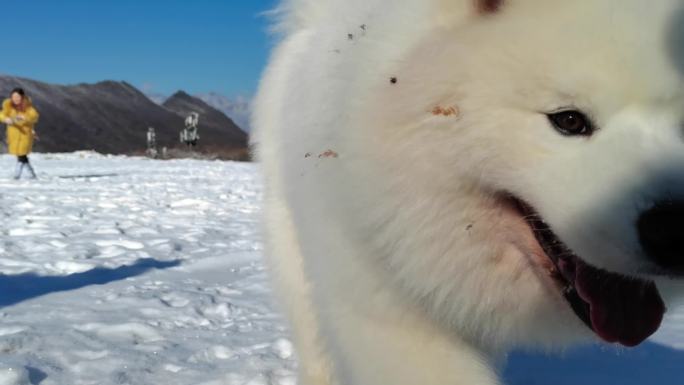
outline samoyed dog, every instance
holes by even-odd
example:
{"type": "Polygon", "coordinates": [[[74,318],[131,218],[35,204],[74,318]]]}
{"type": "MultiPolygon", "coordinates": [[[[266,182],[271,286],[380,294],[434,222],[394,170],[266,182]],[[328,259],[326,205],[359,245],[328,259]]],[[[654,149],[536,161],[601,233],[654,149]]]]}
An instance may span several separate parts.
{"type": "Polygon", "coordinates": [[[641,343],[659,328],[678,277],[684,275],[684,52],[684,4],[679,0],[288,0],[278,9],[280,41],[262,80],[254,111],[255,141],[265,172],[268,249],[273,276],[291,325],[300,359],[300,385],[497,385],[496,367],[511,347],[537,347],[547,350],[594,339],[631,347],[641,343]]]}

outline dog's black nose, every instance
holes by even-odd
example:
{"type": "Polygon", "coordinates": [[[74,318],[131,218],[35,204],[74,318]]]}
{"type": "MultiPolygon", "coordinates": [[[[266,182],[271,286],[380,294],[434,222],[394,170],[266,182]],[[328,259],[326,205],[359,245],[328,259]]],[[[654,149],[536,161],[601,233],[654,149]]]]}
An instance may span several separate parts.
{"type": "Polygon", "coordinates": [[[642,247],[646,253],[652,260],[665,269],[676,271],[680,273],[684,272],[684,201],[665,201],[657,204],[652,208],[642,214],[638,220],[637,226],[642,247]]]}

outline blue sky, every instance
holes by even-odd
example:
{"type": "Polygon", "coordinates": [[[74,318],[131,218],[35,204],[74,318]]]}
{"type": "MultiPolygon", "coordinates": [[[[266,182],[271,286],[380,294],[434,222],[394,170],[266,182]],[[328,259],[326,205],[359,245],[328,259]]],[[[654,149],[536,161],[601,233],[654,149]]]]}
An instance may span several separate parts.
{"type": "Polygon", "coordinates": [[[168,94],[180,89],[193,93],[217,92],[230,96],[251,96],[254,92],[273,39],[267,35],[268,19],[259,14],[275,6],[276,0],[32,0],[8,2],[0,8],[3,36],[0,50],[3,54],[0,64],[0,73],[21,76],[54,83],[69,84],[83,82],[94,82],[107,79],[127,81],[148,92],[168,94]]]}

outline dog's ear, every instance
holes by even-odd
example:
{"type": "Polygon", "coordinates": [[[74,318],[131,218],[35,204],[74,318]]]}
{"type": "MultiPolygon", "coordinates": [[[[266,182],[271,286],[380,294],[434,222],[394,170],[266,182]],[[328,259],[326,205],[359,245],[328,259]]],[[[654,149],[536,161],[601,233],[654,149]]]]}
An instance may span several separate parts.
{"type": "Polygon", "coordinates": [[[497,13],[501,9],[504,4],[504,0],[474,0],[475,2],[476,9],[479,14],[486,15],[497,13]]]}

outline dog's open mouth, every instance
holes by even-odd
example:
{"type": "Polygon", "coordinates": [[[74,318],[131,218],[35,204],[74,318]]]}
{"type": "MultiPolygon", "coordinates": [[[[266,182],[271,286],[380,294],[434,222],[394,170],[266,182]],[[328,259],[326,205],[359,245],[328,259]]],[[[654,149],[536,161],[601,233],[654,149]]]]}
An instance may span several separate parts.
{"type": "Polygon", "coordinates": [[[561,285],[563,294],[578,317],[602,339],[610,343],[617,343],[630,347],[637,346],[658,330],[662,321],[666,309],[657,288],[653,282],[625,276],[593,267],[586,263],[566,246],[531,206],[516,198],[512,198],[518,210],[528,223],[541,247],[556,268],[555,275],[561,285]]]}

